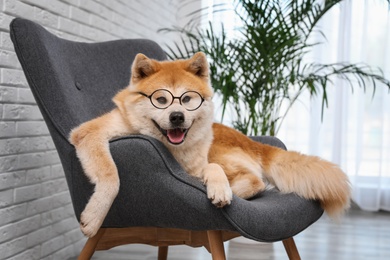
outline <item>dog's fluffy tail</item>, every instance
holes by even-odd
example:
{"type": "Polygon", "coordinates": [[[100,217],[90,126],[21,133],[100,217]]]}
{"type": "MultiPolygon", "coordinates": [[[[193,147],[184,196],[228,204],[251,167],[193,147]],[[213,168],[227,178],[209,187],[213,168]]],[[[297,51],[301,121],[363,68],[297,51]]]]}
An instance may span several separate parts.
{"type": "Polygon", "coordinates": [[[262,175],[267,178],[270,183],[275,185],[280,191],[288,193],[293,192],[304,198],[318,200],[323,208],[330,217],[336,218],[344,213],[349,207],[350,203],[351,189],[350,184],[346,175],[338,166],[332,163],[315,156],[309,156],[291,151],[286,151],[277,147],[264,144],[254,141],[237,131],[220,124],[214,124],[213,128],[215,145],[224,146],[225,151],[232,150],[232,147],[239,147],[256,161],[261,160],[262,175]]]}
{"type": "Polygon", "coordinates": [[[272,147],[268,147],[265,149],[260,149],[261,153],[262,163],[264,170],[263,174],[278,188],[283,192],[294,192],[305,198],[319,200],[324,210],[330,217],[335,218],[343,214],[350,205],[350,197],[351,191],[350,184],[346,175],[338,166],[332,163],[315,156],[308,156],[296,152],[284,150],[272,147]]]}

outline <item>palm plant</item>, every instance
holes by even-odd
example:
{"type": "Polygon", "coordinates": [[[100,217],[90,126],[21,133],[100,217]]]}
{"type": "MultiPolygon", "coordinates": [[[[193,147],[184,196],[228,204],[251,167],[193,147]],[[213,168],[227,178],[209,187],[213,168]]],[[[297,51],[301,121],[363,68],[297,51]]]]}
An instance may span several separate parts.
{"type": "MultiPolygon", "coordinates": [[[[210,58],[211,82],[216,94],[222,96],[222,120],[228,107],[232,109],[234,118],[233,126],[245,134],[257,135],[262,134],[275,135],[290,108],[304,91],[308,91],[312,95],[322,94],[322,112],[328,101],[327,86],[334,80],[335,76],[345,79],[353,87],[357,85],[365,89],[369,82],[373,82],[373,92],[378,81],[390,87],[390,81],[385,78],[379,68],[375,69],[363,64],[336,63],[328,64],[309,63],[305,61],[305,55],[314,47],[322,42],[310,42],[312,33],[317,33],[325,37],[316,26],[319,20],[333,7],[344,0],[325,0],[322,4],[317,0],[265,0],[261,1],[243,0],[234,0],[234,12],[241,22],[237,37],[228,37],[222,24],[219,33],[215,33],[215,25],[210,22],[205,29],[194,25],[193,20],[182,28],[166,28],[161,30],[168,32],[180,32],[181,40],[172,47],[168,46],[167,55],[172,59],[188,58],[196,52],[202,51],[210,58]],[[287,102],[287,109],[282,113],[281,106],[287,102]]],[[[198,17],[200,10],[191,14],[198,17]]]]}

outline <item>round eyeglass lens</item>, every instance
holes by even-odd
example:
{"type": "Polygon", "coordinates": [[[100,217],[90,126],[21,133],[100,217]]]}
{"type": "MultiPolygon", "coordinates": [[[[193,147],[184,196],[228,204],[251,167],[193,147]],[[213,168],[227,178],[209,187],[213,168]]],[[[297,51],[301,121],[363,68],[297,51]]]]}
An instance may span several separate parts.
{"type": "Polygon", "coordinates": [[[202,102],[202,98],[199,93],[193,91],[189,91],[184,93],[183,93],[180,99],[182,106],[186,108],[188,110],[194,110],[198,108],[201,104],[202,102]]]}
{"type": "Polygon", "coordinates": [[[157,91],[153,93],[151,97],[151,101],[154,106],[158,108],[166,108],[171,105],[173,98],[171,93],[166,90],[157,90],[157,91]]]}

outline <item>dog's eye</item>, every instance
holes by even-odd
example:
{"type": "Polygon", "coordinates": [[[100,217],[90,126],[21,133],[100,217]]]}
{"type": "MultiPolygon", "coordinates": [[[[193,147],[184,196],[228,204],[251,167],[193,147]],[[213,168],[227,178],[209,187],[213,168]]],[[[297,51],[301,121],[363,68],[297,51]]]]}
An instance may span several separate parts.
{"type": "Polygon", "coordinates": [[[158,103],[163,105],[167,103],[167,99],[164,97],[159,97],[156,99],[158,103]]]}
{"type": "Polygon", "coordinates": [[[189,96],[184,96],[182,99],[182,103],[189,103],[191,101],[191,97],[189,96]]]}

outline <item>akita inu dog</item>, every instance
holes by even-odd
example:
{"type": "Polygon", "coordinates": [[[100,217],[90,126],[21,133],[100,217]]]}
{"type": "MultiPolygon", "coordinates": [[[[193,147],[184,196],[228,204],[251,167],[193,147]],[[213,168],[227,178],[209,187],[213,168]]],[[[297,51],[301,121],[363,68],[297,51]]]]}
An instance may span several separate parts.
{"type": "Polygon", "coordinates": [[[118,193],[120,182],[116,167],[109,151],[109,139],[130,134],[141,134],[153,137],[163,142],[177,160],[188,173],[198,178],[206,185],[208,198],[219,208],[231,203],[233,193],[242,198],[249,198],[266,188],[265,181],[275,186],[282,192],[294,192],[305,198],[319,200],[325,211],[332,216],[340,214],[349,206],[350,196],[350,187],[347,176],[336,165],[313,156],[308,156],[256,142],[235,130],[221,124],[213,123],[213,105],[212,101],[213,91],[210,84],[208,63],[203,53],[197,53],[189,60],[165,61],[161,62],[147,58],[143,53],[136,56],[132,66],[130,84],[113,98],[117,108],[72,130],[70,140],[75,147],[85,173],[95,185],[95,190],[81,216],[81,230],[88,237],[95,236],[118,193]]]}

